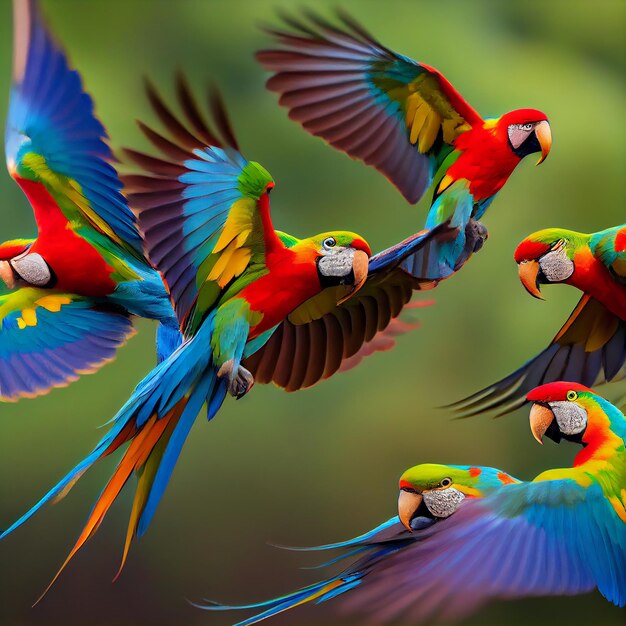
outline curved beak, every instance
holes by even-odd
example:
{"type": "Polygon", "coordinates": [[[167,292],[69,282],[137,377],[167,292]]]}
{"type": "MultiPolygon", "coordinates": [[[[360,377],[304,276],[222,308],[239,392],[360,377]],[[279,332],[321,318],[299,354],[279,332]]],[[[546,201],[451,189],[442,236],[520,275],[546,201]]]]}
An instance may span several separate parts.
{"type": "Polygon", "coordinates": [[[354,295],[363,285],[366,281],[368,276],[369,260],[368,254],[362,250],[355,250],[353,258],[353,263],[352,268],[354,276],[354,284],[349,292],[336,303],[341,304],[354,295]]]}
{"type": "Polygon", "coordinates": [[[547,157],[550,151],[552,144],[552,140],[551,129],[548,121],[545,120],[538,123],[535,127],[534,131],[541,148],[541,156],[535,165],[541,164],[547,157]]]}
{"type": "Polygon", "coordinates": [[[422,495],[411,491],[401,490],[399,494],[398,503],[398,515],[400,520],[407,530],[414,532],[410,525],[410,522],[413,516],[421,504],[423,499],[422,495]]]}
{"type": "Polygon", "coordinates": [[[551,409],[546,405],[535,403],[531,409],[529,418],[532,435],[540,444],[543,444],[542,438],[551,424],[555,417],[551,409]]]}
{"type": "Polygon", "coordinates": [[[527,291],[534,297],[543,300],[544,299],[539,288],[538,277],[540,267],[538,261],[534,260],[523,261],[518,264],[518,273],[520,280],[527,291]]]}

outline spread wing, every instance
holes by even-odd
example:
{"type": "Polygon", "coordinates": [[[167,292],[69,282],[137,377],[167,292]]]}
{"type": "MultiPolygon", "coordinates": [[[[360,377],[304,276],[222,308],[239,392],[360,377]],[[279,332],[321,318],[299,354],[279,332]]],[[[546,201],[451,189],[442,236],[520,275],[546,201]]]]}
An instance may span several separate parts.
{"type": "Polygon", "coordinates": [[[198,606],[211,610],[254,609],[262,611],[237,625],[246,626],[307,603],[332,601],[335,613],[365,615],[372,623],[428,623],[433,620],[448,622],[464,618],[490,599],[585,593],[596,588],[609,600],[620,606],[626,604],[626,526],[606,499],[596,482],[586,489],[570,478],[504,486],[485,499],[467,499],[453,515],[415,533],[408,533],[394,517],[367,534],[348,541],[321,547],[343,549],[345,553],[325,565],[353,560],[341,573],[282,597],[246,606],[227,606],[211,603],[198,606]]]}
{"type": "Polygon", "coordinates": [[[538,385],[559,380],[575,381],[589,387],[621,377],[626,359],[626,322],[616,317],[599,302],[585,294],[567,321],[547,348],[510,375],[465,399],[451,405],[460,416],[467,417],[498,409],[498,415],[504,415],[524,405],[526,394],[538,385]]]}
{"type": "Polygon", "coordinates": [[[178,119],[148,84],[147,91],[152,107],[168,132],[165,136],[140,123],[141,130],[162,155],[158,158],[132,150],[125,150],[126,155],[143,169],[143,173],[124,177],[131,205],[137,209],[150,258],[162,274],[169,288],[179,322],[188,333],[194,333],[224,291],[228,288],[250,268],[257,276],[266,271],[264,256],[265,245],[281,245],[271,226],[268,191],[274,184],[268,172],[259,164],[247,161],[240,153],[223,106],[216,92],[210,96],[210,106],[221,136],[217,135],[204,120],[183,78],[178,76],[177,93],[184,120],[178,119]]]}
{"type": "Polygon", "coordinates": [[[448,224],[443,224],[431,230],[419,233],[399,244],[370,258],[368,279],[363,287],[353,296],[337,306],[338,297],[328,289],[294,311],[287,320],[281,323],[264,346],[242,362],[253,375],[257,383],[272,382],[288,391],[293,391],[309,387],[354,364],[353,359],[360,359],[385,337],[389,327],[412,298],[414,291],[434,286],[433,282],[425,282],[403,269],[405,263],[431,243],[449,236],[448,224]]]}
{"type": "MultiPolygon", "coordinates": [[[[110,162],[113,157],[106,140],[106,131],[94,114],[92,99],[83,90],[79,73],[70,68],[65,54],[53,39],[41,17],[37,3],[33,0],[14,0],[14,44],[13,75],[6,129],[5,149],[9,172],[31,199],[32,183],[43,185],[65,217],[73,223],[80,222],[98,230],[142,257],[142,241],[133,215],[120,191],[122,184],[110,162]]],[[[39,207],[33,204],[39,227],[48,207],[39,207]]]]}
{"type": "Polygon", "coordinates": [[[289,116],[312,134],[323,138],[334,147],[376,168],[394,184],[409,202],[416,203],[428,188],[436,171],[458,136],[471,127],[483,123],[482,118],[437,70],[389,50],[344,13],[338,12],[339,26],[332,25],[318,15],[309,12],[305,21],[285,16],[286,30],[268,29],[279,44],[277,48],[258,52],[257,59],[274,74],[266,83],[269,89],[280,94],[280,104],[289,109],[289,116]]]}
{"type": "MultiPolygon", "coordinates": [[[[424,531],[416,541],[378,561],[353,592],[343,597],[341,609],[368,614],[374,622],[388,621],[402,617],[414,621],[440,620],[451,621],[467,615],[490,599],[585,593],[597,587],[608,600],[622,607],[626,601],[626,527],[604,496],[598,484],[585,488],[572,480],[552,480],[506,486],[485,499],[466,501],[455,514],[424,531]]],[[[348,571],[359,570],[358,563],[348,571]]]]}
{"type": "Polygon", "coordinates": [[[0,294],[0,401],[15,401],[22,397],[33,397],[47,393],[52,388],[66,386],[83,374],[94,372],[114,358],[116,351],[134,332],[128,315],[87,299],[82,299],[70,294],[63,294],[27,287],[0,294]]]}

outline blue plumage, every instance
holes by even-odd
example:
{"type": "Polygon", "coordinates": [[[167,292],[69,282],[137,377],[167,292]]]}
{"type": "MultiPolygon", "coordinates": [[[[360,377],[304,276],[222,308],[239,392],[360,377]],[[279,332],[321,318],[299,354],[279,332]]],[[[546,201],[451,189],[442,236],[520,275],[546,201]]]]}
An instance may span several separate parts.
{"type": "MultiPolygon", "coordinates": [[[[19,325],[24,314],[21,310],[13,311],[0,320],[0,396],[4,400],[16,400],[24,396],[35,396],[53,387],[64,386],[77,379],[79,375],[96,369],[114,357],[117,349],[134,333],[128,314],[112,310],[92,300],[68,299],[56,310],[50,310],[40,305],[34,305],[33,309],[36,320],[35,325],[19,325]]],[[[45,292],[40,292],[38,297],[45,298],[45,292]]],[[[11,299],[10,295],[0,299],[11,299]]]]}
{"type": "Polygon", "coordinates": [[[106,131],[93,112],[93,100],[83,91],[79,73],[69,68],[65,55],[52,38],[39,14],[37,3],[30,0],[17,5],[16,11],[27,11],[27,16],[21,16],[23,24],[28,24],[28,34],[20,32],[15,51],[13,81],[6,130],[5,148],[9,168],[16,167],[19,175],[24,165],[21,160],[28,152],[42,156],[52,171],[77,181],[91,208],[122,240],[132,247],[138,256],[143,256],[143,244],[133,215],[120,191],[122,186],[110,161],[114,158],[106,141],[106,131]]]}

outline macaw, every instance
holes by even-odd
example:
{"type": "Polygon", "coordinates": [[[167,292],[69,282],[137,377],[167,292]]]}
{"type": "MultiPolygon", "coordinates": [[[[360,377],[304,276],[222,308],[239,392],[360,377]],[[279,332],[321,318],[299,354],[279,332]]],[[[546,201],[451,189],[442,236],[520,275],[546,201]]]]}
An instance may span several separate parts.
{"type": "Polygon", "coordinates": [[[32,205],[37,226],[37,238],[12,240],[0,245],[0,400],[11,400],[39,395],[76,379],[79,374],[94,371],[113,358],[118,347],[133,333],[131,314],[152,318],[163,323],[159,332],[161,357],[178,344],[180,335],[168,294],[161,278],[146,259],[136,220],[120,190],[122,185],[111,163],[112,153],[106,142],[106,130],[94,115],[92,98],[83,91],[79,74],[68,65],[67,58],[44,25],[36,0],[14,0],[14,43],[13,78],[6,129],[5,146],[8,169],[32,205]]]}
{"type": "Polygon", "coordinates": [[[330,375],[387,327],[422,284],[401,269],[402,260],[449,233],[446,224],[416,235],[372,257],[370,247],[362,237],[349,231],[331,231],[302,240],[274,229],[270,214],[269,195],[275,183],[262,165],[243,158],[220,99],[214,94],[210,100],[219,135],[205,123],[183,77],[178,78],[178,96],[186,121],[179,121],[149,86],[148,97],[172,138],[167,138],[140,123],[148,139],[164,154],[161,159],[130,149],[125,154],[144,169],[144,173],[126,176],[131,206],[137,209],[149,254],[166,281],[184,337],[182,345],[143,379],[112,421],[113,426],[89,455],[0,537],[8,535],[48,502],[63,496],[94,462],[128,444],[120,463],[96,503],[83,530],[61,570],[97,528],[134,470],[139,476],[122,559],[123,566],[133,537],[144,534],[155,512],[191,426],[206,402],[208,420],[214,417],[228,393],[239,399],[253,386],[254,376],[243,364],[270,345],[272,334],[280,332],[281,344],[272,343],[272,368],[263,360],[252,367],[261,380],[292,388],[308,386],[330,375]]]}
{"type": "Polygon", "coordinates": [[[376,623],[406,620],[411,622],[450,621],[467,616],[490,599],[586,593],[596,588],[611,602],[623,608],[626,602],[626,418],[616,407],[579,383],[557,382],[534,389],[527,396],[533,404],[530,415],[531,432],[539,442],[544,434],[559,442],[561,438],[584,445],[571,468],[547,470],[528,483],[492,468],[433,465],[418,465],[401,475],[397,517],[354,539],[313,549],[344,549],[343,554],[326,565],[353,559],[343,572],[286,596],[246,606],[227,606],[214,603],[195,604],[207,610],[256,609],[263,611],[236,626],[246,626],[309,602],[321,603],[339,597],[336,608],[344,613],[361,613],[376,623]]]}
{"type": "Polygon", "coordinates": [[[439,71],[432,67],[391,51],[379,42],[351,17],[338,11],[339,27],[308,11],[308,21],[285,16],[286,30],[267,29],[280,46],[274,49],[259,51],[256,59],[273,74],[266,84],[269,89],[280,94],[280,104],[289,109],[289,117],[298,122],[310,133],[321,137],[334,147],[374,167],[389,179],[410,203],[417,203],[434,181],[432,201],[425,228],[430,228],[446,220],[459,230],[456,237],[413,258],[406,268],[418,277],[439,280],[453,275],[482,244],[488,233],[479,220],[521,160],[528,155],[540,152],[539,164],[548,156],[552,142],[550,126],[545,113],[534,109],[513,110],[496,119],[483,119],[439,71]]]}
{"type": "Polygon", "coordinates": [[[540,289],[540,284],[563,283],[578,288],[583,294],[575,309],[547,348],[510,375],[463,400],[451,405],[463,417],[497,409],[501,416],[520,407],[525,401],[525,395],[538,384],[563,379],[576,381],[589,386],[624,378],[626,357],[626,223],[592,234],[585,234],[563,229],[550,228],[536,232],[520,243],[515,252],[520,280],[528,292],[536,298],[543,299],[540,289]]]}

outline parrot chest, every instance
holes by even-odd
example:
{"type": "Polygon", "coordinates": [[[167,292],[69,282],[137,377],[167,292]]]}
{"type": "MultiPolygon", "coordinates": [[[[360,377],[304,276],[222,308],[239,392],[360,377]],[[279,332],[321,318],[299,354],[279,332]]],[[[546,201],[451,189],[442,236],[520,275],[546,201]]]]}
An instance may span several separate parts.
{"type": "Polygon", "coordinates": [[[54,289],[76,294],[96,297],[108,295],[115,289],[116,284],[111,277],[113,270],[105,261],[97,249],[72,229],[71,225],[54,200],[42,184],[24,179],[18,181],[33,206],[38,226],[38,236],[29,251],[41,255],[51,269],[56,279],[54,289]]]}
{"type": "Polygon", "coordinates": [[[299,260],[295,254],[289,250],[285,250],[286,254],[272,259],[268,257],[267,262],[269,272],[243,289],[241,294],[250,304],[250,309],[263,315],[260,321],[250,329],[249,339],[252,339],[280,323],[296,308],[319,292],[321,288],[314,260],[299,260]]]}
{"type": "Polygon", "coordinates": [[[470,145],[461,147],[461,154],[450,167],[447,173],[453,180],[466,179],[470,184],[470,191],[477,203],[485,200],[495,195],[505,184],[520,160],[506,145],[502,146],[499,139],[488,133],[482,133],[470,145]]]}

